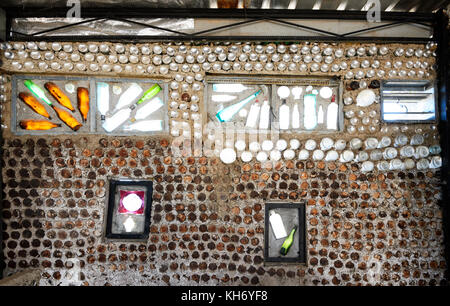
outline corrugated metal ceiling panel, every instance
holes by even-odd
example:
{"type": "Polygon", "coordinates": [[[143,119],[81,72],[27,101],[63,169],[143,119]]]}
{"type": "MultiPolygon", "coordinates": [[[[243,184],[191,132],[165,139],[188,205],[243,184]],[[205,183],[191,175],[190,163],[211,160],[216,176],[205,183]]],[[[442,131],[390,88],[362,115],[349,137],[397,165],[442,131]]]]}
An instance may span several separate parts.
{"type": "MultiPolygon", "coordinates": [[[[243,8],[258,9],[262,8],[279,9],[311,9],[334,10],[338,9],[353,10],[362,10],[366,5],[367,1],[363,0],[134,0],[131,2],[127,0],[83,0],[81,3],[82,7],[112,7],[116,6],[139,7],[180,8],[243,8]]],[[[390,9],[391,11],[406,12],[413,10],[417,12],[431,12],[440,8],[447,8],[450,3],[450,0],[380,0],[382,10],[390,9]]],[[[48,8],[55,7],[67,7],[67,0],[1,0],[1,7],[21,7],[25,8],[38,7],[44,7],[48,8]]]]}

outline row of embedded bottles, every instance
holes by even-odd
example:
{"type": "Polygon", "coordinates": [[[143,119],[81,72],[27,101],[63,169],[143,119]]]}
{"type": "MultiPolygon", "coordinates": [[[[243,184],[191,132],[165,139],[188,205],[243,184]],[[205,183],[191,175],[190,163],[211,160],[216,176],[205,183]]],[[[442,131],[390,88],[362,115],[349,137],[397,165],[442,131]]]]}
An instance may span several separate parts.
{"type": "MultiPolygon", "coordinates": [[[[216,117],[221,122],[228,122],[237,114],[242,111],[247,104],[253,101],[247,116],[245,126],[249,128],[269,129],[271,107],[266,99],[261,105],[260,100],[255,100],[263,91],[259,90],[242,100],[217,112],[216,117]]],[[[285,95],[282,89],[290,90],[285,86],[281,86],[278,93],[283,103],[280,105],[278,114],[279,128],[283,130],[292,129],[300,129],[300,110],[299,103],[294,102],[293,106],[286,104],[286,98],[289,94],[285,95]]],[[[317,111],[317,92],[313,91],[304,95],[303,110],[303,125],[306,130],[312,130],[316,128],[318,124],[324,124],[324,110],[321,104],[317,111]]],[[[327,112],[326,125],[328,130],[337,130],[338,114],[338,105],[335,100],[335,95],[331,95],[331,101],[327,107],[327,112]]],[[[227,89],[227,87],[222,87],[226,84],[214,84],[212,90],[217,91],[227,89]]],[[[293,90],[294,100],[300,100],[300,94],[294,94],[295,88],[293,90]]],[[[301,88],[297,87],[299,89],[301,94],[301,88]]]]}
{"type": "MultiPolygon", "coordinates": [[[[323,106],[320,105],[317,112],[316,95],[312,94],[304,95],[303,122],[304,128],[307,130],[312,130],[316,128],[318,124],[324,124],[324,113],[323,106]]],[[[293,104],[292,111],[290,107],[284,100],[279,108],[279,119],[280,129],[284,130],[289,128],[296,129],[300,129],[300,111],[298,103],[293,104]]],[[[338,106],[333,95],[331,103],[327,107],[327,112],[326,125],[328,130],[337,130],[338,106]]]]}
{"type": "MultiPolygon", "coordinates": [[[[151,87],[142,95],[143,89],[136,83],[132,83],[130,87],[120,96],[119,100],[114,109],[110,111],[114,114],[107,118],[106,116],[110,109],[110,105],[109,84],[102,82],[97,82],[97,105],[101,116],[102,126],[106,132],[111,132],[129,119],[132,123],[123,129],[129,131],[133,130],[142,131],[160,131],[163,129],[162,120],[140,120],[146,118],[164,105],[163,101],[156,95],[161,91],[161,87],[157,83],[151,87]],[[131,113],[137,106],[146,101],[144,106],[140,107],[136,112],[133,118],[131,118],[131,113]],[[142,96],[138,101],[133,103],[141,94],[142,96]]],[[[60,119],[75,132],[83,125],[72,115],[63,109],[56,106],[46,95],[43,89],[41,88],[31,80],[25,80],[24,85],[29,89],[32,94],[25,92],[20,92],[18,97],[36,113],[50,120],[52,119],[43,104],[37,100],[38,98],[54,109],[60,119]]],[[[46,82],[44,86],[50,93],[60,104],[74,113],[75,109],[67,95],[55,84],[51,82],[46,82]]],[[[62,125],[45,120],[26,119],[19,122],[19,126],[23,129],[30,130],[47,130],[62,126],[62,125]]],[[[82,87],[78,87],[77,94],[78,108],[82,116],[83,122],[87,122],[87,116],[90,108],[89,93],[89,89],[82,87]]]]}

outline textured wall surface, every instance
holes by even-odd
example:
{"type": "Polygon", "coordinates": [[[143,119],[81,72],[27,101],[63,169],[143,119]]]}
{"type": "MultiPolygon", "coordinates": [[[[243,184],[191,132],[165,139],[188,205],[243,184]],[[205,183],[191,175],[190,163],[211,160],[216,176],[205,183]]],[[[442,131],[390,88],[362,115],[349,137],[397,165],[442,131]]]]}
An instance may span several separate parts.
{"type": "MultiPolygon", "coordinates": [[[[440,198],[439,169],[360,172],[360,163],[287,160],[266,163],[237,161],[231,165],[225,165],[219,159],[202,157],[176,157],[170,152],[171,137],[109,137],[105,135],[49,136],[14,136],[8,129],[10,104],[7,98],[2,110],[4,129],[2,168],[5,196],[1,213],[5,223],[4,250],[8,275],[30,267],[43,268],[41,285],[73,284],[92,285],[180,285],[185,284],[220,285],[437,285],[445,283],[443,249],[442,214],[438,204],[440,198]],[[126,242],[105,243],[102,239],[107,181],[109,177],[149,178],[154,181],[152,216],[149,239],[146,243],[126,242]],[[307,265],[266,265],[263,260],[264,208],[267,200],[305,201],[307,205],[307,265]]],[[[425,136],[425,145],[438,144],[439,138],[434,125],[391,125],[386,127],[378,121],[376,133],[368,132],[350,134],[346,131],[331,137],[344,139],[389,136],[393,138],[401,132],[411,136],[418,133],[425,136]]],[[[13,68],[12,61],[5,59],[4,71],[8,73],[41,72],[37,69],[13,68]]],[[[390,54],[376,57],[382,62],[396,60],[392,52],[399,46],[389,46],[390,54]]],[[[286,136],[302,141],[311,138],[320,141],[323,135],[298,135],[286,136]]],[[[344,107],[344,111],[358,108],[353,104],[344,107]]],[[[5,83],[6,98],[9,94],[9,83],[5,83]]],[[[379,113],[379,103],[370,107],[379,113]]],[[[170,81],[175,71],[164,76],[170,81]]],[[[426,78],[433,78],[434,72],[430,70],[426,78]]],[[[109,73],[86,71],[92,75],[109,73]]],[[[355,97],[356,91],[344,93],[355,97]]],[[[306,74],[292,70],[289,74],[306,74]]],[[[278,70],[264,73],[281,74],[278,70]]]]}
{"type": "Polygon", "coordinates": [[[203,158],[171,159],[166,141],[107,138],[88,144],[84,138],[75,140],[62,138],[42,139],[8,139],[4,148],[6,195],[2,215],[8,226],[5,237],[8,272],[39,266],[45,267],[43,284],[57,284],[69,274],[76,258],[81,264],[82,282],[92,284],[218,284],[385,284],[426,285],[439,284],[443,273],[441,213],[435,202],[439,192],[439,181],[435,172],[396,172],[361,174],[355,165],[348,166],[337,163],[282,161],[272,167],[254,163],[224,167],[220,161],[203,158]],[[154,179],[154,189],[151,232],[147,243],[101,243],[106,181],[108,176],[154,179]],[[265,266],[263,262],[264,202],[268,200],[307,200],[307,218],[308,266],[265,266]]]}

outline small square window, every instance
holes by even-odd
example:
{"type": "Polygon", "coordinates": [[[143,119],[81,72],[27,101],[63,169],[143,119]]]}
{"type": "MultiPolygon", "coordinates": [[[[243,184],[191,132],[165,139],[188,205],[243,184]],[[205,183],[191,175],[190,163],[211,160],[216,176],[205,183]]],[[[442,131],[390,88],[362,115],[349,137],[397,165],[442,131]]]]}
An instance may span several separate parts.
{"type": "Polygon", "coordinates": [[[266,263],[293,263],[306,264],[306,231],[305,202],[300,203],[265,203],[265,221],[264,242],[264,259],[266,263]]]}
{"type": "Polygon", "coordinates": [[[387,81],[383,81],[381,85],[381,113],[382,121],[389,123],[411,123],[432,122],[436,122],[436,95],[435,97],[436,87],[435,82],[426,80],[413,81],[395,80],[391,80],[387,81]]]}
{"type": "Polygon", "coordinates": [[[136,240],[145,240],[148,238],[150,222],[150,216],[152,200],[152,181],[111,180],[109,185],[108,198],[106,213],[105,238],[113,240],[123,239],[136,240]]]}

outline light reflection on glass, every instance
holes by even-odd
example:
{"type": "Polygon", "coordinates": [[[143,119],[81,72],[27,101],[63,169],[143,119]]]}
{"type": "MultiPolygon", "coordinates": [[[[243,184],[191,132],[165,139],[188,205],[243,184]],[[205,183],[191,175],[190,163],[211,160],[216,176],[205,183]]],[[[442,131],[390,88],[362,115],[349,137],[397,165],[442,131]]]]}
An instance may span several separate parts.
{"type": "Polygon", "coordinates": [[[123,224],[125,228],[125,231],[128,232],[132,232],[134,229],[136,225],[136,224],[131,216],[129,216],[123,224]]]}
{"type": "Polygon", "coordinates": [[[309,130],[310,130],[314,129],[317,125],[316,104],[316,95],[310,94],[308,94],[304,96],[304,127],[309,130]]]}

